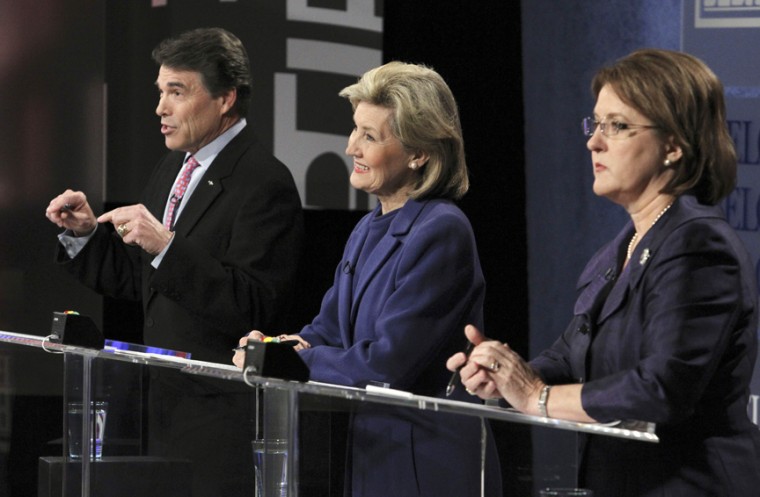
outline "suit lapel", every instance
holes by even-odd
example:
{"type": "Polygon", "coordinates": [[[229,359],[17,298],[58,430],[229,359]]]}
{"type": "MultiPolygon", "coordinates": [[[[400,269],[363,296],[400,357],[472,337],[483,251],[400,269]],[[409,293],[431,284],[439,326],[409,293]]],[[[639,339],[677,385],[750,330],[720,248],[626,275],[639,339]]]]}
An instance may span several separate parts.
{"type": "MultiPolygon", "coordinates": [[[[425,202],[419,202],[409,199],[404,205],[391,224],[387,234],[383,237],[375,247],[365,247],[364,250],[371,250],[363,267],[356,286],[356,291],[353,296],[351,310],[351,324],[355,321],[359,304],[369,284],[401,244],[403,239],[410,231],[415,221],[423,209],[425,202]]],[[[360,250],[356,250],[354,262],[358,259],[360,250]]]]}
{"type": "Polygon", "coordinates": [[[166,156],[154,175],[150,181],[149,187],[150,189],[143,201],[147,209],[161,222],[163,222],[163,216],[170,191],[179,172],[183,163],[184,153],[180,152],[172,152],[166,156]]]}
{"type": "Polygon", "coordinates": [[[617,276],[618,258],[619,248],[628,234],[632,232],[632,228],[628,226],[610,243],[591,259],[595,262],[585,268],[578,281],[577,288],[579,292],[574,309],[574,315],[585,315],[593,323],[597,318],[600,308],[604,303],[608,293],[608,285],[613,284],[617,276]]]}
{"type": "MultiPolygon", "coordinates": [[[[181,152],[170,152],[160,162],[149,181],[143,197],[142,202],[148,210],[159,222],[163,222],[163,217],[169,193],[182,166],[185,154],[181,152]]],[[[150,263],[153,257],[143,255],[142,277],[145,282],[150,281],[152,275],[155,270],[150,263]]],[[[149,285],[143,285],[145,308],[149,306],[157,292],[149,285]]]]}
{"type": "Polygon", "coordinates": [[[338,299],[338,313],[340,317],[339,321],[341,328],[341,335],[343,343],[346,348],[350,347],[353,341],[352,331],[353,325],[352,302],[354,301],[353,280],[357,276],[354,272],[361,252],[368,235],[369,224],[373,216],[377,215],[379,207],[360,220],[346,244],[346,256],[345,260],[341,261],[341,272],[338,299]]]}
{"type": "MultiPolygon", "coordinates": [[[[241,156],[250,146],[254,138],[247,125],[217,156],[206,171],[188,200],[174,226],[175,232],[183,236],[187,236],[195,225],[201,220],[204,214],[213,202],[223,191],[223,180],[230,176],[238,163],[241,156]]],[[[168,198],[168,188],[166,192],[168,198]]]]}
{"type": "MultiPolygon", "coordinates": [[[[230,175],[242,154],[256,141],[252,131],[246,126],[219,154],[209,167],[184,207],[175,225],[175,231],[183,236],[187,236],[202,217],[217,196],[223,192],[222,180],[230,175]]],[[[159,221],[163,222],[163,215],[172,187],[183,164],[185,153],[177,151],[167,154],[149,181],[143,201],[146,207],[159,221]]],[[[143,279],[148,282],[154,270],[149,263],[143,263],[143,279]]],[[[150,303],[157,292],[146,285],[148,296],[144,295],[146,308],[150,303]]]]}
{"type": "MultiPolygon", "coordinates": [[[[634,251],[626,269],[628,273],[626,285],[615,285],[605,303],[599,318],[600,324],[624,304],[629,293],[633,291],[639,284],[651,262],[664,242],[665,238],[670,234],[677,225],[696,216],[696,212],[689,206],[697,201],[692,196],[684,195],[676,200],[666,216],[656,223],[643,237],[634,251]]],[[[627,230],[628,236],[625,240],[630,239],[631,232],[627,230]]],[[[706,215],[702,213],[700,217],[706,215]]]]}
{"type": "Polygon", "coordinates": [[[195,225],[199,222],[208,208],[216,197],[222,193],[221,179],[213,175],[210,167],[203,176],[188,200],[174,226],[174,231],[180,235],[187,236],[195,225]]]}

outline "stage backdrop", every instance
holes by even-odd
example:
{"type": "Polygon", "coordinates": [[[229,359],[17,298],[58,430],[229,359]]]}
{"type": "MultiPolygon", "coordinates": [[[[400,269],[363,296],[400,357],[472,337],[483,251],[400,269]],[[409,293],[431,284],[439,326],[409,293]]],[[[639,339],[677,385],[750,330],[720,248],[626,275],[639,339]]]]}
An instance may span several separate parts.
{"type": "Polygon", "coordinates": [[[253,97],[248,119],[263,142],[291,169],[305,207],[366,210],[374,206],[370,197],[349,187],[350,161],[344,152],[352,124],[350,103],[336,95],[342,88],[356,81],[363,72],[382,63],[382,2],[371,0],[245,0],[153,0],[149,2],[108,2],[108,61],[118,62],[107,67],[109,104],[108,117],[109,144],[106,201],[111,203],[132,202],[139,196],[147,176],[157,160],[165,151],[154,112],[156,99],[153,83],[158,70],[150,58],[151,49],[163,38],[197,27],[218,26],[234,32],[247,48],[252,65],[253,97]]]}
{"type": "MultiPolygon", "coordinates": [[[[757,55],[760,44],[760,6],[755,2],[734,2],[714,0],[684,0],[682,49],[704,60],[724,83],[728,115],[728,124],[731,135],[736,145],[739,162],[738,181],[737,187],[724,204],[728,221],[737,231],[746,244],[754,260],[760,261],[760,68],[757,55]],[[754,7],[744,7],[745,3],[755,3],[754,7]]],[[[751,389],[752,394],[749,410],[753,422],[758,425],[758,398],[760,394],[760,367],[757,363],[751,389]]],[[[756,264],[756,273],[760,283],[760,265],[756,264]]]]}

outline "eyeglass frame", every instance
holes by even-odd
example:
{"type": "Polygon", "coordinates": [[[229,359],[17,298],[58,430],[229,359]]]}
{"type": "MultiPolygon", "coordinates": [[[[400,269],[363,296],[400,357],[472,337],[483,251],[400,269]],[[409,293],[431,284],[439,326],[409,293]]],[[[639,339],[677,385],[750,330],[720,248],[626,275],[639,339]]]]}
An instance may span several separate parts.
{"type": "Polygon", "coordinates": [[[640,129],[660,129],[660,127],[655,125],[636,124],[621,122],[614,120],[607,122],[603,120],[598,120],[590,116],[582,119],[581,123],[584,136],[591,138],[598,128],[605,137],[611,138],[619,135],[620,131],[640,129]],[[611,129],[615,129],[614,133],[609,134],[607,133],[608,125],[612,125],[611,129]],[[588,124],[593,123],[593,128],[588,124]]]}

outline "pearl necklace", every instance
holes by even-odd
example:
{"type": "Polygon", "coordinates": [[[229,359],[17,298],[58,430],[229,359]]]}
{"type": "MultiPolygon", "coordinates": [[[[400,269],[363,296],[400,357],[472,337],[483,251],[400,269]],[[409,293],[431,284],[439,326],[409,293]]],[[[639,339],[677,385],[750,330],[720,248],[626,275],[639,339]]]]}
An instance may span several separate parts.
{"type": "MultiPolygon", "coordinates": [[[[629,242],[627,249],[627,259],[625,260],[630,260],[633,252],[634,245],[638,239],[638,231],[636,231],[629,242]]],[[[650,230],[669,209],[673,204],[672,200],[656,217],[649,227],[650,230]]]]}

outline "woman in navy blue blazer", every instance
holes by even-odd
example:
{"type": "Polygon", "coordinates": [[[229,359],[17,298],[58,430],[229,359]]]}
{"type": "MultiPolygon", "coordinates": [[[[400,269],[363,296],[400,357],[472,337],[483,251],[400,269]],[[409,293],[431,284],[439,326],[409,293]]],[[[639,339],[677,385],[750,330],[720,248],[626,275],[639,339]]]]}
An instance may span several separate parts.
{"type": "MultiPolygon", "coordinates": [[[[377,382],[425,396],[444,396],[449,376],[444,360],[462,347],[461,329],[470,322],[482,325],[485,284],[470,223],[453,201],[465,194],[469,184],[457,104],[447,85],[436,72],[423,66],[392,62],[364,74],[358,82],[339,92],[352,103],[354,126],[345,152],[354,159],[350,180],[353,187],[377,196],[379,205],[356,224],[335,273],[334,284],[324,296],[319,314],[299,334],[286,336],[301,341],[297,348],[309,368],[311,380],[360,387],[377,382]]],[[[364,404],[352,415],[346,496],[483,496],[502,496],[498,459],[489,431],[486,482],[481,484],[480,461],[481,421],[474,418],[364,404]]],[[[472,398],[458,390],[452,397],[471,402],[472,398]]],[[[256,330],[239,342],[265,336],[256,330]]],[[[244,356],[239,352],[233,361],[242,368],[244,356]]]]}
{"type": "MultiPolygon", "coordinates": [[[[521,412],[584,422],[626,420],[655,422],[659,445],[597,436],[582,436],[579,483],[601,496],[717,496],[746,497],[760,495],[760,433],[747,417],[749,386],[757,354],[757,285],[751,259],[717,204],[735,188],[736,156],[727,128],[722,84],[706,65],[688,54],[661,50],[640,50],[599,71],[591,84],[596,100],[593,116],[582,120],[594,174],[594,192],[626,208],[632,221],[591,259],[579,278],[574,315],[568,327],[552,346],[527,364],[505,344],[486,340],[475,327],[468,327],[465,334],[477,345],[460,374],[465,387],[483,398],[502,397],[521,412]]],[[[458,368],[466,360],[460,352],[449,359],[448,368],[458,368]]]]}

